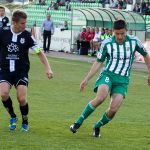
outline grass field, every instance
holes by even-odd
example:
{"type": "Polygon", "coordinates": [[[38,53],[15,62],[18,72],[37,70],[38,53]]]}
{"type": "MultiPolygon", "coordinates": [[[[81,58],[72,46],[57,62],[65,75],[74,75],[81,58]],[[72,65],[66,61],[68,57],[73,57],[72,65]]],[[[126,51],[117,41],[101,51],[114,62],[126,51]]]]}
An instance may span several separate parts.
{"type": "Polygon", "coordinates": [[[96,139],[92,137],[92,131],[93,123],[95,123],[108,106],[109,102],[109,97],[84,123],[77,134],[73,134],[69,131],[69,127],[75,120],[90,99],[95,95],[92,90],[96,77],[93,78],[83,93],[79,93],[79,84],[91,66],[90,63],[75,61],[53,58],[49,58],[49,62],[50,62],[54,72],[54,79],[47,81],[43,67],[39,62],[38,57],[31,55],[30,57],[31,63],[30,78],[30,82],[28,90],[28,100],[30,108],[29,118],[30,126],[30,131],[27,133],[20,133],[21,118],[18,105],[16,100],[14,88],[11,92],[11,96],[13,100],[15,108],[15,112],[17,113],[19,118],[16,131],[12,132],[8,131],[8,122],[9,117],[1,103],[0,108],[0,150],[149,150],[150,148],[150,87],[147,86],[147,77],[146,73],[133,71],[132,78],[128,93],[123,105],[114,119],[107,125],[101,129],[102,138],[96,139]]]}

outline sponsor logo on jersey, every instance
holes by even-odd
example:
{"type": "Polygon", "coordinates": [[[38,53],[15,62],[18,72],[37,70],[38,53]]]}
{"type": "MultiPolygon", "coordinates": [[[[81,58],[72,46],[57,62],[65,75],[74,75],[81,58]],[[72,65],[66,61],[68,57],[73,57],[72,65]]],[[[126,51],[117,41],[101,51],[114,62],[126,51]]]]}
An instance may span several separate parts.
{"type": "Polygon", "coordinates": [[[127,58],[122,57],[118,58],[117,57],[113,57],[113,59],[120,59],[118,60],[130,59],[130,57],[125,57],[127,58]]]}
{"type": "Polygon", "coordinates": [[[9,52],[15,52],[19,51],[19,49],[17,45],[13,43],[11,43],[11,44],[7,46],[9,52]]]}

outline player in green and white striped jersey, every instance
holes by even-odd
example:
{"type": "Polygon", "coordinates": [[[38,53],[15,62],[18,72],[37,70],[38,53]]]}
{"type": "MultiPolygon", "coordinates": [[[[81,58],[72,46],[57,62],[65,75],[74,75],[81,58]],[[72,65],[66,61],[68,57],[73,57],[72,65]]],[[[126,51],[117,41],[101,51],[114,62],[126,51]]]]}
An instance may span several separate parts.
{"type": "Polygon", "coordinates": [[[106,98],[109,93],[110,93],[111,97],[111,101],[109,106],[105,113],[104,113],[99,121],[95,123],[93,130],[93,135],[96,137],[100,137],[100,128],[104,125],[108,123],[113,118],[120,107],[126,94],[129,82],[130,73],[134,58],[134,55],[136,51],[143,55],[146,64],[148,69],[148,85],[150,85],[150,57],[141,43],[139,39],[133,36],[126,35],[127,31],[127,26],[125,21],[123,20],[118,20],[114,22],[113,30],[114,32],[114,36],[105,40],[104,40],[98,53],[97,54],[97,59],[94,63],[89,72],[80,85],[80,89],[82,92],[84,88],[87,84],[90,79],[96,74],[100,67],[102,63],[106,60],[106,63],[104,68],[101,72],[99,77],[96,82],[94,88],[94,92],[97,92],[96,97],[88,103],[84,110],[83,111],[74,124],[70,126],[70,129],[74,134],[77,130],[82,124],[85,119],[100,105],[101,105],[106,98]]]}

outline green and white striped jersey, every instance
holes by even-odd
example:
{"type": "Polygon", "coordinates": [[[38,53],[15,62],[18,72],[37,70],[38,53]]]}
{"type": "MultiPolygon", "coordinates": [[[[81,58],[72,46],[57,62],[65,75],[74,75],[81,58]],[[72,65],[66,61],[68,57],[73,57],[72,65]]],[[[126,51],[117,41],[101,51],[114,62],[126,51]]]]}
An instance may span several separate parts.
{"type": "Polygon", "coordinates": [[[144,47],[138,38],[133,36],[126,35],[126,36],[125,40],[123,44],[118,44],[116,40],[115,41],[115,36],[114,36],[103,41],[101,45],[100,49],[97,54],[97,61],[100,62],[104,62],[106,58],[107,59],[106,62],[103,72],[108,72],[119,75],[129,77],[131,68],[135,55],[135,53],[136,51],[140,53],[141,55],[146,56],[147,54],[147,53],[144,47]]]}

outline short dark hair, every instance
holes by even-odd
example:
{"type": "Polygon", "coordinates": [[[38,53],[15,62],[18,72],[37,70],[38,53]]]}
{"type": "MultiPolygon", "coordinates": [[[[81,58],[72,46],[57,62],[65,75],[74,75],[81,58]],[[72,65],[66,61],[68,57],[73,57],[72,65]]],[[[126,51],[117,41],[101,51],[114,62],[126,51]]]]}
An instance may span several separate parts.
{"type": "Polygon", "coordinates": [[[17,22],[21,20],[22,19],[27,19],[27,14],[25,12],[18,10],[14,12],[12,16],[12,21],[17,22]]]}
{"type": "Polygon", "coordinates": [[[118,30],[123,29],[127,29],[127,25],[125,21],[121,19],[119,20],[114,21],[113,26],[114,31],[115,29],[118,30]]]}
{"type": "Polygon", "coordinates": [[[4,9],[5,11],[5,7],[1,6],[0,5],[0,9],[4,9]]]}

